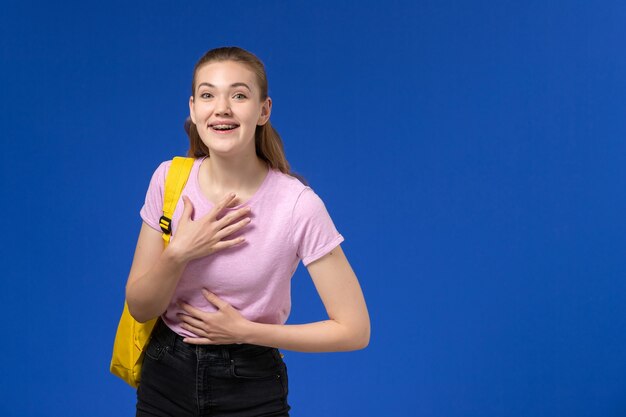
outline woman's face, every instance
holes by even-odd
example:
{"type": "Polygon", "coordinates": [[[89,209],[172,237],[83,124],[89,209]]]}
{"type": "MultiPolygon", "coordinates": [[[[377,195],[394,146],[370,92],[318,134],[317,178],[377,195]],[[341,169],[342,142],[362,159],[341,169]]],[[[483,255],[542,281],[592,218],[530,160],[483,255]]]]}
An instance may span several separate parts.
{"type": "Polygon", "coordinates": [[[256,126],[265,124],[269,118],[271,110],[271,101],[269,97],[261,102],[260,93],[254,73],[242,64],[231,61],[207,63],[198,69],[196,75],[196,90],[189,100],[190,116],[197,128],[200,137],[212,154],[232,155],[241,152],[250,152],[250,146],[254,150],[254,139],[256,126]]]}

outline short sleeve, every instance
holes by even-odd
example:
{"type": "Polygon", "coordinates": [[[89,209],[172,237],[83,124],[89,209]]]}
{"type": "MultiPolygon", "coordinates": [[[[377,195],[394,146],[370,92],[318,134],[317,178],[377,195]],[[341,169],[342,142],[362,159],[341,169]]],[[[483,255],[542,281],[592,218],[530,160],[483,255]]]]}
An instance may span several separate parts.
{"type": "Polygon", "coordinates": [[[294,242],[293,242],[297,249],[297,254],[305,266],[322,257],[330,252],[334,248],[344,241],[343,235],[339,234],[322,200],[310,187],[306,187],[300,194],[294,206],[292,217],[292,231],[294,242]]]}
{"type": "Polygon", "coordinates": [[[165,161],[160,164],[154,172],[150,181],[146,195],[144,204],[140,210],[140,216],[149,226],[158,231],[161,232],[160,224],[160,219],[162,215],[163,205],[163,197],[166,174],[167,170],[171,164],[171,161],[165,161]]]}

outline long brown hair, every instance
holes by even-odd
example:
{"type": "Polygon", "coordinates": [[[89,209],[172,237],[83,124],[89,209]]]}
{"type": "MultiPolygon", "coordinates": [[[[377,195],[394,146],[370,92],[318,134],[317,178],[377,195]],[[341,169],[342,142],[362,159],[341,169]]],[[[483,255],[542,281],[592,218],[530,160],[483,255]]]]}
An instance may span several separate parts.
{"type": "MultiPolygon", "coordinates": [[[[195,97],[197,72],[203,65],[214,62],[232,61],[240,63],[246,66],[255,74],[260,91],[261,102],[268,97],[268,83],[264,65],[255,55],[241,48],[234,46],[211,49],[205,53],[197,62],[194,67],[191,90],[191,94],[195,97]]],[[[297,178],[307,186],[307,181],[300,175],[291,171],[290,166],[286,158],[282,141],[278,133],[268,120],[264,125],[257,125],[255,132],[255,143],[256,153],[259,158],[267,162],[270,167],[297,178]]],[[[195,124],[188,118],[185,123],[185,129],[189,137],[190,145],[187,157],[196,157],[210,156],[208,147],[204,144],[199,135],[195,124]]]]}

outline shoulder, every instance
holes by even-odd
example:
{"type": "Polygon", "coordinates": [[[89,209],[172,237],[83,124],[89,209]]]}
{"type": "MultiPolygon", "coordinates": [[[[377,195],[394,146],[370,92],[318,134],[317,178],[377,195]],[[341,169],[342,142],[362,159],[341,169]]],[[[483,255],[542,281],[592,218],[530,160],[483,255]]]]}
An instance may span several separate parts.
{"type": "Polygon", "coordinates": [[[166,174],[170,167],[172,163],[172,159],[168,160],[166,160],[159,163],[156,167],[153,172],[153,175],[162,175],[166,174]]]}
{"type": "Polygon", "coordinates": [[[276,189],[279,190],[284,198],[290,197],[295,205],[317,204],[322,203],[322,200],[310,185],[303,184],[299,179],[290,175],[283,173],[278,170],[274,170],[275,174],[274,184],[276,189]]]}
{"type": "Polygon", "coordinates": [[[270,187],[271,191],[267,195],[267,202],[271,202],[275,209],[284,213],[287,211],[290,216],[300,217],[304,216],[306,217],[312,212],[318,211],[324,205],[321,199],[309,185],[305,185],[297,178],[274,169],[270,187]]]}
{"type": "MultiPolygon", "coordinates": [[[[171,166],[173,162],[173,158],[168,160],[165,160],[159,163],[153,173],[152,177],[154,181],[158,181],[159,183],[163,184],[171,166]]],[[[196,158],[193,164],[197,164],[200,160],[199,158],[196,158]]]]}
{"type": "Polygon", "coordinates": [[[304,189],[308,187],[302,183],[299,179],[290,175],[284,173],[277,169],[273,169],[275,183],[280,187],[293,193],[299,194],[304,189]]]}
{"type": "Polygon", "coordinates": [[[290,206],[292,211],[292,217],[297,219],[308,218],[317,214],[326,212],[326,208],[324,202],[311,186],[304,184],[297,178],[276,170],[277,174],[276,185],[282,195],[282,200],[291,202],[290,206]]]}
{"type": "Polygon", "coordinates": [[[285,192],[290,194],[296,198],[296,200],[309,199],[317,200],[319,197],[311,186],[305,184],[295,177],[284,173],[278,170],[274,170],[274,181],[276,188],[279,188],[285,192]]]}
{"type": "MultiPolygon", "coordinates": [[[[168,160],[165,160],[157,164],[152,174],[149,185],[149,192],[154,193],[160,198],[164,192],[166,180],[171,167],[173,162],[173,158],[168,160]]],[[[197,165],[197,158],[195,162],[197,165]]]]}
{"type": "Polygon", "coordinates": [[[278,170],[274,169],[273,172],[272,187],[277,198],[278,198],[285,203],[290,202],[293,206],[299,198],[301,194],[307,190],[311,190],[311,187],[302,183],[299,179],[290,175],[284,173],[278,170]]]}
{"type": "Polygon", "coordinates": [[[153,171],[150,182],[150,189],[158,189],[162,188],[168,171],[170,166],[171,166],[172,160],[166,160],[168,161],[163,161],[159,163],[153,171]]]}

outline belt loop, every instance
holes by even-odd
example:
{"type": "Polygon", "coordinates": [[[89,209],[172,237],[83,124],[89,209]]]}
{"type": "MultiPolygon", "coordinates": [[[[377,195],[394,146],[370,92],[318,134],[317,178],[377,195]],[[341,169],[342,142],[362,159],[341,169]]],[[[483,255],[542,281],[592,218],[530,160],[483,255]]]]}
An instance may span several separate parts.
{"type": "Polygon", "coordinates": [[[230,362],[231,357],[230,352],[230,348],[226,346],[225,346],[221,348],[223,358],[227,363],[230,362]]]}

